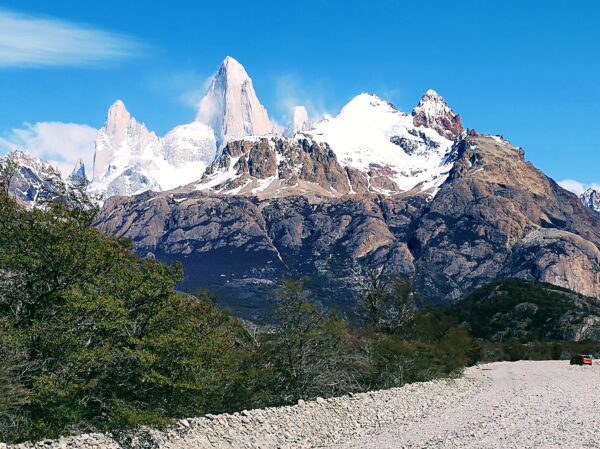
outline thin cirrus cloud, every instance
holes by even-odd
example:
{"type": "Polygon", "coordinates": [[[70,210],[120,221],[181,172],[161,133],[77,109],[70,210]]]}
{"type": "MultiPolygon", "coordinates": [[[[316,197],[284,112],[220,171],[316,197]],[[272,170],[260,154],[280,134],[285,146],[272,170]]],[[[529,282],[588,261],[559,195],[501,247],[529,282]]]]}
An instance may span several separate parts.
{"type": "Polygon", "coordinates": [[[22,14],[0,9],[0,67],[33,67],[56,66],[74,66],[91,65],[104,61],[121,59],[129,57],[140,52],[144,46],[130,37],[116,33],[109,32],[83,25],[52,18],[45,18],[22,14]]]}

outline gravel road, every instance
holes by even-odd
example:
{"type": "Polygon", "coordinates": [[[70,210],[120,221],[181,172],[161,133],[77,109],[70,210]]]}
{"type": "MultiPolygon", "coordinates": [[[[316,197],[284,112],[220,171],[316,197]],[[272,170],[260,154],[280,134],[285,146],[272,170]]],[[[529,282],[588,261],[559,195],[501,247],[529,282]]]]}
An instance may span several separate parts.
{"type": "MultiPolygon", "coordinates": [[[[600,361],[592,367],[569,366],[568,361],[543,361],[539,362],[499,362],[466,369],[464,377],[409,384],[404,387],[312,401],[300,401],[297,405],[246,411],[239,413],[183,419],[164,430],[149,429],[139,434],[130,435],[132,441],[125,446],[108,434],[92,434],[64,437],[57,440],[9,446],[10,449],[144,449],[151,447],[166,449],[292,449],[325,448],[329,449],[454,448],[564,448],[569,449],[600,448],[600,361]]],[[[0,442],[0,449],[7,448],[0,442]]]]}
{"type": "Polygon", "coordinates": [[[600,362],[591,367],[570,366],[566,361],[520,362],[500,362],[471,368],[466,371],[466,376],[478,381],[479,387],[459,401],[444,407],[430,410],[426,415],[413,420],[403,420],[386,427],[378,434],[326,447],[333,449],[439,448],[600,448],[600,362]]]}

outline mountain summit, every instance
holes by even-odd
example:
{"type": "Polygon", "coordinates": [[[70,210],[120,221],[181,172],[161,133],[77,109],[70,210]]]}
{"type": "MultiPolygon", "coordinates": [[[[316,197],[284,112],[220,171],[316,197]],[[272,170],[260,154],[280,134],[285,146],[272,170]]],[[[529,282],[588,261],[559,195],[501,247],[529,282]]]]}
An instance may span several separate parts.
{"type": "Polygon", "coordinates": [[[199,179],[207,166],[214,158],[216,151],[215,140],[212,130],[207,126],[198,122],[178,126],[161,138],[131,116],[122,100],[117,100],[109,109],[106,122],[98,134],[95,147],[93,178],[88,191],[101,200],[113,195],[132,195],[148,190],[162,190],[174,188],[199,179]]]}
{"type": "Polygon", "coordinates": [[[218,146],[222,146],[226,141],[251,135],[262,135],[271,133],[274,127],[269,118],[267,111],[257,98],[251,79],[242,65],[233,58],[227,56],[214,77],[206,94],[201,101],[196,120],[209,126],[213,129],[218,146]]]}
{"type": "Polygon", "coordinates": [[[303,106],[295,106],[292,110],[292,116],[291,121],[288,126],[284,133],[284,136],[289,137],[294,137],[296,133],[304,131],[310,128],[310,124],[307,109],[303,106]]]}
{"type": "Polygon", "coordinates": [[[67,179],[71,182],[86,185],[90,182],[89,181],[86,175],[85,166],[82,159],[80,157],[76,162],[73,170],[67,179]]]}
{"type": "Polygon", "coordinates": [[[580,195],[580,199],[585,206],[598,212],[600,212],[600,189],[589,187],[584,193],[580,195]]]}
{"type": "Polygon", "coordinates": [[[412,112],[413,120],[415,126],[424,126],[435,130],[441,135],[453,141],[463,131],[460,116],[454,113],[445,100],[434,89],[428,89],[412,112]]]}

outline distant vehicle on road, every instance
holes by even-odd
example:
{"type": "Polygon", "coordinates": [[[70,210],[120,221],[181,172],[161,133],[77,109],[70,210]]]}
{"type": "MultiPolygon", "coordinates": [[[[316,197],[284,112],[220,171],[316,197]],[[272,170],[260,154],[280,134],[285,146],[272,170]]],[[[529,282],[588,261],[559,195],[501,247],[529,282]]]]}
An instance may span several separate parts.
{"type": "Polygon", "coordinates": [[[586,355],[577,355],[573,357],[572,357],[570,361],[571,366],[572,365],[592,365],[592,359],[590,356],[586,355]]]}

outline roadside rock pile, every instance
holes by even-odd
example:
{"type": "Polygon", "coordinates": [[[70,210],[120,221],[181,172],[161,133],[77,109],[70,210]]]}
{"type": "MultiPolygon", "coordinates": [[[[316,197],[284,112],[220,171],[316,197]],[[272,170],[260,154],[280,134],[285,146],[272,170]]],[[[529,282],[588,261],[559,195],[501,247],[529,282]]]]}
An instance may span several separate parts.
{"type": "Polygon", "coordinates": [[[467,376],[457,379],[444,379],[421,383],[410,384],[400,388],[348,395],[329,399],[318,398],[314,401],[299,401],[298,405],[251,410],[233,414],[209,415],[200,418],[184,419],[164,430],[143,429],[133,434],[122,435],[90,434],[9,446],[0,444],[0,449],[81,449],[86,448],[109,449],[132,449],[155,448],[178,449],[191,448],[204,449],[309,448],[318,447],[362,436],[374,434],[388,425],[401,420],[413,420],[430,412],[432,408],[442,408],[458,401],[465,396],[482,387],[484,381],[467,376]]]}

